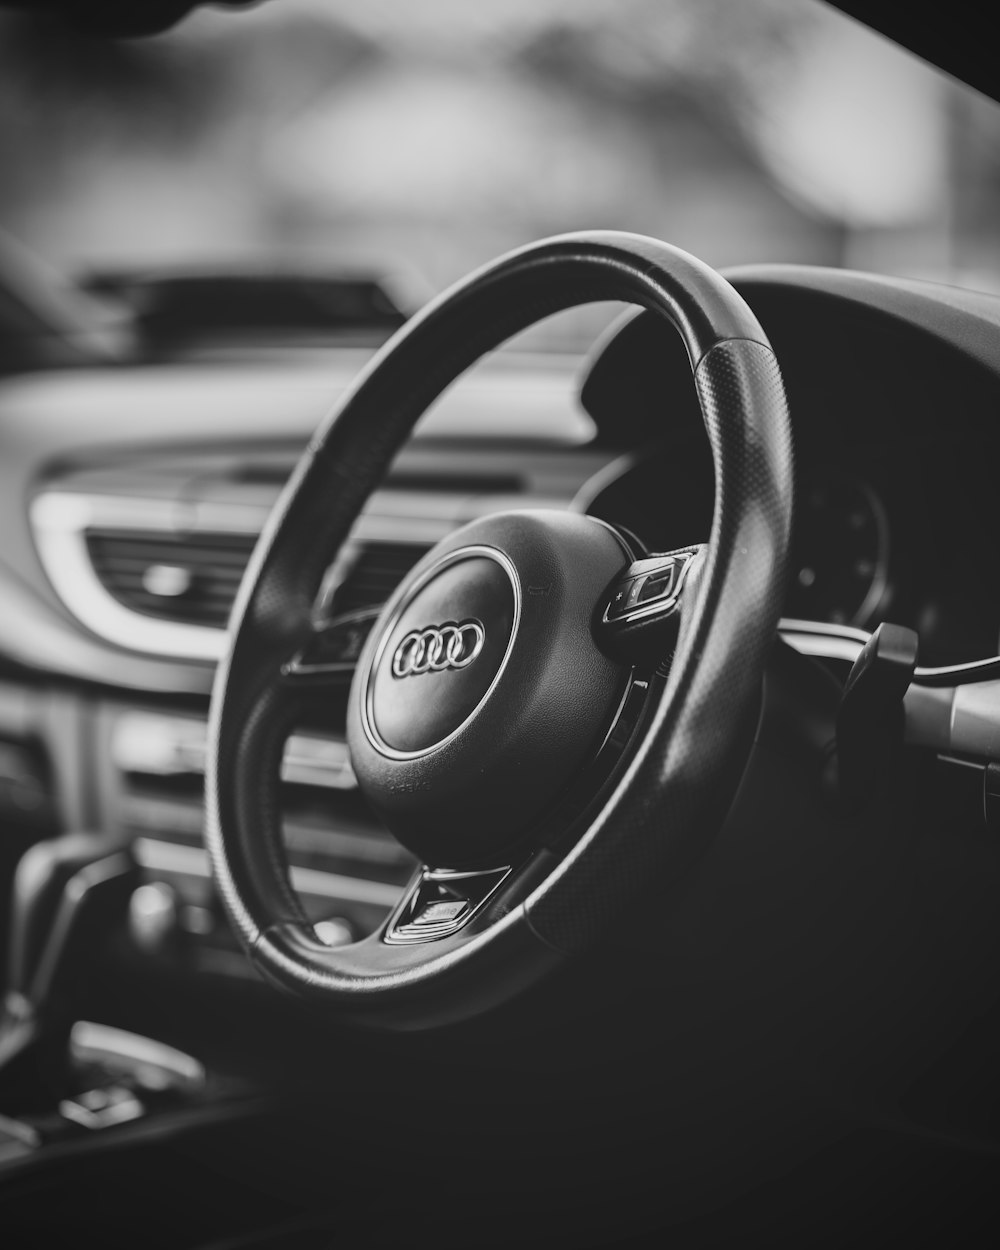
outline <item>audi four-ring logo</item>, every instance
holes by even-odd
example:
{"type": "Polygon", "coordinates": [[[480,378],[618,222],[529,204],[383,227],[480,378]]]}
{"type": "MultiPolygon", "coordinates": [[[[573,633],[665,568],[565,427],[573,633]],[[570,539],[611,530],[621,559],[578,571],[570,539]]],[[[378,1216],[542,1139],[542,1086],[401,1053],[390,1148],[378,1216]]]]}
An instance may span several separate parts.
{"type": "Polygon", "coordinates": [[[480,653],[486,640],[483,624],[473,618],[457,624],[449,623],[408,632],[398,645],[392,659],[391,670],[394,677],[399,678],[433,672],[463,669],[472,663],[480,653]]]}

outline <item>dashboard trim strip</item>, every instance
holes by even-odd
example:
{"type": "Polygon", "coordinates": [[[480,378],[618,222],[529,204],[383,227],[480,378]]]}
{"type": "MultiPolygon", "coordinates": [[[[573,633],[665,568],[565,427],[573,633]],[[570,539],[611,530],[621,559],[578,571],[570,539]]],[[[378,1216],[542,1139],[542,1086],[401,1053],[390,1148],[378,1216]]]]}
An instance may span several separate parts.
{"type": "MultiPolygon", "coordinates": [[[[357,902],[390,909],[397,905],[406,886],[397,885],[318,870],[292,866],[291,871],[292,884],[299,893],[332,900],[357,902]]],[[[164,872],[210,880],[211,874],[207,852],[197,847],[140,837],[134,841],[135,856],[141,866],[152,872],[164,872]]]]}

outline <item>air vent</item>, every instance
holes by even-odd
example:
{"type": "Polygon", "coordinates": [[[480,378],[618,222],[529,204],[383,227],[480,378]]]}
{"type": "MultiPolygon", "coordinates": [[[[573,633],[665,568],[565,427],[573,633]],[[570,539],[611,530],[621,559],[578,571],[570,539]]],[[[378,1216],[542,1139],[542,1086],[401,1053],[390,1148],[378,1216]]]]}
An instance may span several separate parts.
{"type": "MultiPolygon", "coordinates": [[[[221,492],[184,510],[175,497],[153,490],[146,496],[52,490],[38,494],[31,502],[31,521],[39,556],[57,594],[80,621],[98,636],[130,651],[213,662],[222,657],[226,646],[225,628],[248,561],[274,501],[255,492],[221,492]],[[177,529],[181,519],[194,522],[191,528],[177,529]]],[[[459,494],[447,500],[430,493],[378,491],[356,522],[350,540],[333,563],[322,591],[327,609],[340,613],[383,604],[421,556],[466,519],[459,494]]]]}
{"type": "Polygon", "coordinates": [[[85,539],[94,570],[107,591],[128,609],[157,619],[224,628],[255,540],[252,535],[224,534],[176,535],[90,530],[85,539]]]}
{"type": "MultiPolygon", "coordinates": [[[[224,629],[255,540],[253,535],[211,533],[179,535],[92,529],[86,533],[87,548],[94,571],[107,592],[128,609],[161,620],[224,629]]],[[[333,601],[334,612],[345,612],[383,603],[423,553],[424,547],[411,543],[371,542],[364,545],[333,601]]]]}
{"type": "Polygon", "coordinates": [[[369,542],[363,546],[347,577],[334,595],[332,609],[338,614],[385,603],[404,577],[425,552],[426,547],[411,543],[369,542]]]}

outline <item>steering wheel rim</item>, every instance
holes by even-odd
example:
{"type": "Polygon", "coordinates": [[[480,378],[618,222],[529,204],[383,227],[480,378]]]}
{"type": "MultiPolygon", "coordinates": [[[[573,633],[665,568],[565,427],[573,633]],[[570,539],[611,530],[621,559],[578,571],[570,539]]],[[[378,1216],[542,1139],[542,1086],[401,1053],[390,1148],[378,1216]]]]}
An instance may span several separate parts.
{"type": "MultiPolygon", "coordinates": [[[[248,566],[231,618],[229,645],[216,673],[210,714],[206,779],[206,838],[217,888],[236,932],[254,965],[269,979],[308,998],[396,1027],[416,1027],[465,1016],[504,1000],[607,932],[653,881],[668,879],[705,846],[725,816],[749,756],[763,670],[780,615],[792,512],[791,432],[780,371],[767,337],[751,310],[725,279],[699,260],[658,240],[611,231],[558,236],[512,252],[457,283],[404,326],[372,360],[341,404],[319,427],[276,504],[248,566]],[[320,582],[369,496],[420,416],[441,391],[487,351],[550,313],[597,300],[621,300],[653,310],[680,332],[687,351],[715,465],[716,499],[711,534],[700,576],[687,598],[670,674],[616,780],[583,831],[560,856],[550,856],[503,914],[434,942],[411,945],[383,941],[385,930],[343,948],[326,946],[316,937],[290,884],[282,843],[278,786],[282,746],[302,709],[276,676],[304,641],[320,582]]],[[[381,633],[377,624],[359,670],[370,664],[381,633]]]]}

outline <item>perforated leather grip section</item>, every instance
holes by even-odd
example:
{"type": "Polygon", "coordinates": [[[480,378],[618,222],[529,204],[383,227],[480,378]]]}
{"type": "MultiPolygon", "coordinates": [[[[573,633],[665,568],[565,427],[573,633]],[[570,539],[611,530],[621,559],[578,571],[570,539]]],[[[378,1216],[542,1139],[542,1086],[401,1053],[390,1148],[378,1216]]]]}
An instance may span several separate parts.
{"type": "Polygon", "coordinates": [[[448,999],[489,983],[499,997],[548,966],[553,950],[570,950],[591,940],[637,897],[641,885],[680,866],[717,828],[745,763],[763,663],[778,617],[791,517],[792,475],[789,427],[780,374],[762,329],[742,299],[713,269],[660,241],[630,235],[596,233],[562,236],[511,253],[460,282],[407,324],[377,355],[336,411],[321,425],[278,501],[249,564],[232,616],[230,646],[217,671],[210,719],[206,798],[206,838],[220,894],[243,944],[264,972],[284,986],[339,1004],[398,1010],[412,1023],[435,994],[448,999]],[[278,794],[281,741],[298,714],[293,697],[277,688],[277,670],[302,639],[322,576],[358,514],[423,411],[469,365],[512,334],[561,309],[599,300],[627,300],[661,314],[678,329],[690,357],[715,462],[717,489],[710,552],[693,611],[688,614],[667,690],[647,738],[599,819],[528,901],[486,931],[453,944],[393,949],[373,940],[332,951],[315,940],[290,887],[282,846],[278,794]]]}
{"type": "Polygon", "coordinates": [[[777,363],[771,349],[755,341],[733,340],[715,346],[702,359],[694,375],[716,467],[716,497],[711,542],[700,595],[679,642],[666,691],[638,753],[600,817],[526,906],[532,927],[546,943],[569,951],[591,940],[653,881],[664,885],[707,843],[726,813],[743,772],[756,716],[761,676],[781,612],[792,504],[792,450],[783,388],[777,363]]]}

